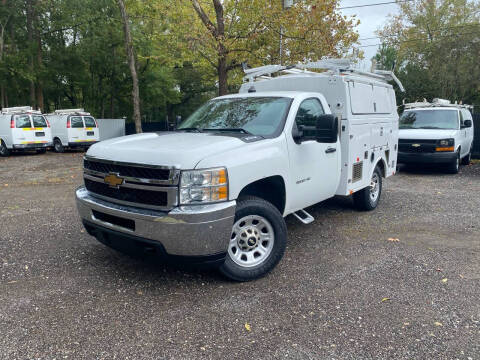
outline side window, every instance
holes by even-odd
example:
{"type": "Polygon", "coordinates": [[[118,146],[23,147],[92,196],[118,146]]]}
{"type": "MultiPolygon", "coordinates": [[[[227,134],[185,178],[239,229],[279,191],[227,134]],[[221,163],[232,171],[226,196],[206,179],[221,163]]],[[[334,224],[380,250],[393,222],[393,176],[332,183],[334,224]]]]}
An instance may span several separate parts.
{"type": "Polygon", "coordinates": [[[82,117],[76,116],[72,116],[70,119],[71,124],[71,128],[83,128],[83,122],[82,117]]]}
{"type": "Polygon", "coordinates": [[[319,100],[314,98],[303,100],[303,102],[300,105],[295,118],[295,124],[298,130],[302,129],[305,137],[314,136],[316,133],[315,129],[317,124],[318,117],[324,114],[323,108],[319,100]]]}

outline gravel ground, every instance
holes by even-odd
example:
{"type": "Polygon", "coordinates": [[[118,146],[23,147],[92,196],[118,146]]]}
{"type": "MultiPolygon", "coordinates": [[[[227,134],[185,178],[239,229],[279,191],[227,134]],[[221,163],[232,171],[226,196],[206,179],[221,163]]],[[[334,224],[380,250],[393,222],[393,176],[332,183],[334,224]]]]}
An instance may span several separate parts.
{"type": "Polygon", "coordinates": [[[460,175],[447,175],[433,169],[403,170],[386,182],[381,203],[374,212],[362,213],[354,210],[349,199],[332,199],[309,209],[316,221],[307,227],[288,217],[289,241],[284,259],[270,275],[258,281],[247,283],[228,282],[213,270],[185,271],[137,260],[110,250],[85,233],[76,214],[73,191],[82,182],[81,169],[82,153],[48,154],[42,155],[17,155],[0,160],[0,359],[137,359],[164,358],[187,359],[202,358],[380,359],[480,359],[480,163],[461,168],[460,175]]]}

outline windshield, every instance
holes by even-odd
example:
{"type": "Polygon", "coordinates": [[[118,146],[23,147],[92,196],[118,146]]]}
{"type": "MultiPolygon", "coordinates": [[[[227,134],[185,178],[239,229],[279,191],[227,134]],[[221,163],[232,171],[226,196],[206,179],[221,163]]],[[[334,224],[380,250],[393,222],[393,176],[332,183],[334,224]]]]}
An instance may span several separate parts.
{"type": "Polygon", "coordinates": [[[179,126],[179,130],[196,128],[200,131],[242,131],[253,135],[266,136],[270,136],[274,135],[286,116],[291,100],[290,98],[274,97],[246,97],[244,98],[237,98],[219,99],[210,101],[205,104],[196,111],[179,126]]]}
{"type": "Polygon", "coordinates": [[[429,110],[407,111],[403,113],[399,121],[399,128],[402,129],[458,129],[458,121],[457,110],[437,110],[433,109],[429,110]]]}
{"type": "Polygon", "coordinates": [[[47,124],[44,117],[41,115],[34,115],[32,116],[33,122],[33,126],[36,128],[46,128],[47,126],[47,124]]]}

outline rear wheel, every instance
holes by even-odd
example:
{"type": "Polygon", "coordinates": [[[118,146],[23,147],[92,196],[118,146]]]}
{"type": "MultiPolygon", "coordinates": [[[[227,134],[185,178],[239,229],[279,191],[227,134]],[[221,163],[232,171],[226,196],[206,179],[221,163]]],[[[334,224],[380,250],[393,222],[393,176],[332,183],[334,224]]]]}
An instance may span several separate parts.
{"type": "Polygon", "coordinates": [[[63,153],[65,151],[64,147],[59,139],[58,138],[54,140],[54,151],[58,153],[63,153]]]}
{"type": "Polygon", "coordinates": [[[457,155],[453,161],[447,165],[447,172],[451,174],[456,174],[459,172],[460,164],[460,150],[459,152],[458,150],[457,155]]]}
{"type": "Polygon", "coordinates": [[[382,177],[381,172],[378,166],[377,166],[374,171],[371,178],[370,185],[363,189],[353,194],[354,203],[357,209],[367,211],[374,210],[377,206],[381,195],[382,189],[382,177]]]}
{"type": "Polygon", "coordinates": [[[247,281],[256,279],[265,275],[269,272],[276,266],[283,256],[286,245],[287,233],[285,221],[277,208],[270,203],[260,198],[250,196],[241,199],[238,203],[235,215],[235,222],[232,229],[231,237],[225,262],[221,265],[220,270],[225,276],[233,280],[240,281],[247,281]]]}
{"type": "Polygon", "coordinates": [[[7,147],[3,140],[0,140],[0,156],[5,157],[10,155],[10,151],[7,147]]]}

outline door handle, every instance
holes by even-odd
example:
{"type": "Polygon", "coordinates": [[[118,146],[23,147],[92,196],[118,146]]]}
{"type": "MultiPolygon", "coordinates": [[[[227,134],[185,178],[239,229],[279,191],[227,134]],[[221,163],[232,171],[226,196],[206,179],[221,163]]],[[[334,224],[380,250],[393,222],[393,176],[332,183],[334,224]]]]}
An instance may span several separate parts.
{"type": "Polygon", "coordinates": [[[326,149],[325,152],[325,153],[329,154],[327,153],[331,153],[336,152],[336,148],[332,148],[330,147],[326,149]]]}

